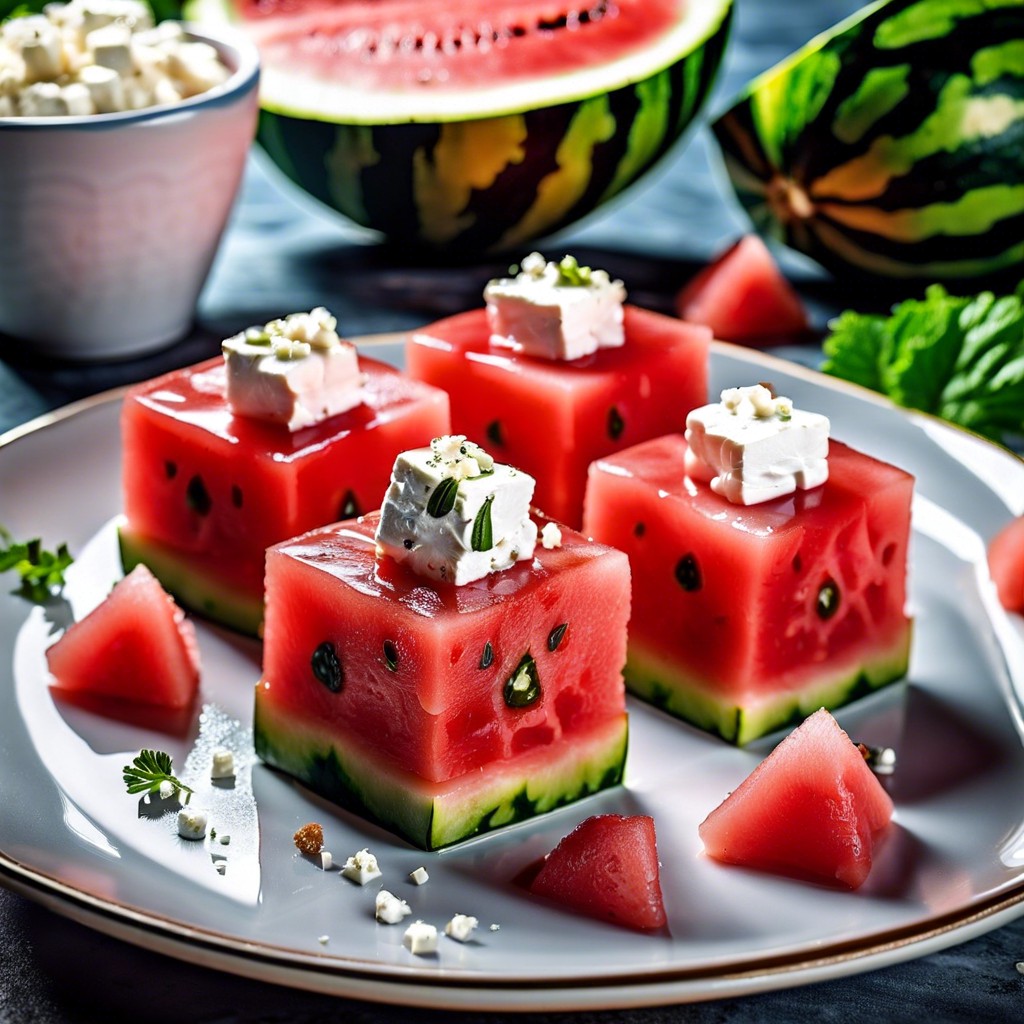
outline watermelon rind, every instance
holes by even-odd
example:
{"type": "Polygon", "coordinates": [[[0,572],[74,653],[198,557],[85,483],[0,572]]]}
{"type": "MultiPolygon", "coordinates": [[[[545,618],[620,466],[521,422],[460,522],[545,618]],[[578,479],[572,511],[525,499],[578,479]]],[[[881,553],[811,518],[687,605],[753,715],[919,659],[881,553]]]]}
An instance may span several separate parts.
{"type": "Polygon", "coordinates": [[[143,563],[183,607],[246,635],[258,636],[261,631],[264,611],[263,602],[227,584],[200,558],[186,558],[176,549],[152,538],[139,535],[121,521],[117,529],[121,560],[126,574],[136,566],[143,563]]]}
{"type": "MultiPolygon", "coordinates": [[[[394,242],[464,256],[485,252],[517,252],[528,242],[577,221],[628,187],[663,157],[693,121],[711,90],[727,40],[732,13],[731,0],[681,4],[680,20],[648,47],[626,56],[526,82],[396,94],[377,88],[371,92],[284,71],[265,59],[261,69],[259,143],[283,174],[320,202],[394,242]]],[[[204,25],[233,18],[228,0],[192,0],[188,16],[204,25]]],[[[257,30],[243,22],[258,42],[271,31],[262,21],[257,30]]]]}
{"type": "Polygon", "coordinates": [[[622,714],[557,746],[538,748],[445,782],[433,783],[392,765],[350,736],[341,741],[324,723],[299,716],[262,698],[265,684],[261,681],[256,688],[254,732],[256,754],[266,763],[289,774],[320,795],[395,832],[420,849],[436,850],[546,812],[621,783],[627,749],[628,719],[622,714]]]}
{"type": "Polygon", "coordinates": [[[909,666],[912,630],[910,621],[887,646],[836,665],[827,673],[818,670],[805,686],[771,692],[764,697],[741,703],[722,695],[715,685],[679,671],[679,667],[632,640],[624,673],[628,691],[672,715],[741,746],[769,733],[800,722],[820,708],[836,709],[903,678],[909,666]]]}
{"type": "Polygon", "coordinates": [[[836,274],[928,281],[955,281],[983,276],[999,279],[1020,272],[1024,256],[1024,5],[1020,0],[889,0],[869,5],[751,82],[734,104],[712,126],[736,194],[759,230],[806,254],[836,274]]]}

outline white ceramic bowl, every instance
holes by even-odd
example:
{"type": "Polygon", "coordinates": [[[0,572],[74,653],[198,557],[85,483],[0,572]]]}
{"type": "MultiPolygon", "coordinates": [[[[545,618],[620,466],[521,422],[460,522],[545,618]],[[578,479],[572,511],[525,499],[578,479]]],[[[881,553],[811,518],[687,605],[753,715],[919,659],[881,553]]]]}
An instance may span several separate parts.
{"type": "Polygon", "coordinates": [[[187,334],[193,321],[197,302],[232,207],[256,127],[259,60],[254,45],[228,30],[214,34],[185,26],[190,36],[214,45],[233,74],[224,84],[178,104],[127,112],[74,117],[0,118],[0,333],[10,336],[0,351],[17,344],[43,354],[78,360],[123,358],[155,350],[187,334]]]}

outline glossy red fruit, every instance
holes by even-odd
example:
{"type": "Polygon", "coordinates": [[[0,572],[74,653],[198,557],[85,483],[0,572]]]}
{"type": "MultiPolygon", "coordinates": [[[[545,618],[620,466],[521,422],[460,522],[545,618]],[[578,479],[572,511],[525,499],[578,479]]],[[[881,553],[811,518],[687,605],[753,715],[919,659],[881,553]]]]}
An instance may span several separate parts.
{"type": "Polygon", "coordinates": [[[991,576],[995,583],[1000,601],[1007,610],[1024,613],[1024,515],[1009,523],[993,538],[988,549],[988,559],[991,576]]]}

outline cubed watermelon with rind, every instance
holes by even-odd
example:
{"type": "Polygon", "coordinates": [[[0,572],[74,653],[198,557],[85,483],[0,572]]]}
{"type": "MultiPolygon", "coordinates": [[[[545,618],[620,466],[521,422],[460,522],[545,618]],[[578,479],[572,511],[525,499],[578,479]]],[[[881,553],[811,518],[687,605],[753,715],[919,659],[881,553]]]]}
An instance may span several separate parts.
{"type": "Polygon", "coordinates": [[[854,889],[864,883],[871,869],[874,848],[891,821],[893,802],[869,767],[860,748],[854,744],[828,711],[821,708],[784,739],[768,756],[698,827],[707,855],[718,861],[781,873],[854,889]]]}
{"type": "Polygon", "coordinates": [[[196,696],[200,678],[200,658],[194,627],[152,573],[141,564],[116,584],[106,598],[83,618],[73,623],[45,653],[55,688],[70,693],[86,694],[178,709],[189,706],[196,696]]]}

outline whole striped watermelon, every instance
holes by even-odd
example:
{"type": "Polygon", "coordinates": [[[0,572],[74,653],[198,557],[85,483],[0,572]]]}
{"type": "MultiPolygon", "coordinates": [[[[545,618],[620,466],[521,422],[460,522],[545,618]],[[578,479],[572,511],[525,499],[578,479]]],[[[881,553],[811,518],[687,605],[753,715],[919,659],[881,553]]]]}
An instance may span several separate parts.
{"type": "Polygon", "coordinates": [[[525,243],[579,219],[635,181],[669,149],[693,118],[708,93],[726,41],[732,0],[598,0],[582,5],[562,0],[526,0],[498,5],[481,0],[451,0],[445,4],[408,0],[195,0],[187,9],[192,20],[238,20],[259,45],[262,59],[260,143],[286,175],[319,200],[393,240],[463,254],[521,249],[525,243]]]}
{"type": "Polygon", "coordinates": [[[735,105],[713,125],[735,190],[760,230],[774,235],[841,275],[856,272],[900,278],[950,281],[1020,271],[1024,255],[1024,0],[891,0],[869,6],[753,81],[735,105]]]}

